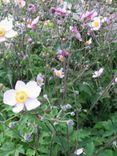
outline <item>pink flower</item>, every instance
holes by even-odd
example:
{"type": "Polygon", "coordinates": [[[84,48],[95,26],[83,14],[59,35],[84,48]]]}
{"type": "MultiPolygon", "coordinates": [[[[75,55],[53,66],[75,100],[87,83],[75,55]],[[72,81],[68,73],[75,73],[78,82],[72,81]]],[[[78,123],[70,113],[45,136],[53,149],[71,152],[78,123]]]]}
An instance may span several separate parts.
{"type": "Polygon", "coordinates": [[[87,11],[86,13],[81,16],[81,20],[85,21],[86,22],[90,21],[91,20],[95,17],[97,16],[97,12],[95,11],[87,11]]]}
{"type": "Polygon", "coordinates": [[[52,7],[51,10],[51,12],[57,16],[68,16],[68,12],[66,10],[59,7],[54,8],[56,7],[52,7]]]}
{"type": "Polygon", "coordinates": [[[35,13],[37,10],[36,6],[33,4],[29,4],[28,9],[29,12],[35,13]]]}
{"type": "Polygon", "coordinates": [[[27,27],[33,29],[31,30],[35,30],[37,26],[39,20],[39,16],[37,16],[34,20],[30,19],[27,19],[27,27]]]}
{"type": "Polygon", "coordinates": [[[18,113],[25,109],[27,109],[29,111],[36,108],[41,104],[37,99],[37,98],[39,95],[41,91],[40,85],[39,87],[35,81],[31,81],[26,84],[22,81],[17,81],[16,86],[15,84],[15,89],[11,89],[5,92],[4,95],[3,100],[4,104],[5,104],[9,105],[13,107],[13,109],[12,109],[14,113],[18,113]]]}
{"type": "Polygon", "coordinates": [[[81,35],[76,26],[70,26],[70,29],[71,31],[74,35],[79,41],[82,41],[82,39],[81,35]]]}

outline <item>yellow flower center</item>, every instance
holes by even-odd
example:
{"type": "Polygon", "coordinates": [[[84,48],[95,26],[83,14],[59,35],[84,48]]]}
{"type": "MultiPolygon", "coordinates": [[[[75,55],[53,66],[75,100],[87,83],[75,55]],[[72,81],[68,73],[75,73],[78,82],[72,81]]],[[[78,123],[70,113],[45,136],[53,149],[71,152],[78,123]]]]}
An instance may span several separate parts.
{"type": "Polygon", "coordinates": [[[98,28],[100,26],[100,22],[98,21],[94,21],[93,23],[92,21],[92,26],[98,28]]]}
{"type": "Polygon", "coordinates": [[[63,62],[64,62],[65,59],[64,56],[60,55],[59,58],[60,61],[63,62]]]}
{"type": "Polygon", "coordinates": [[[6,32],[4,28],[2,27],[0,27],[0,37],[4,37],[6,32]]]}
{"type": "Polygon", "coordinates": [[[56,74],[57,77],[59,77],[63,74],[62,73],[61,71],[57,71],[56,74]]]}
{"type": "Polygon", "coordinates": [[[16,97],[16,102],[21,103],[23,103],[27,100],[28,96],[26,92],[21,90],[17,92],[16,91],[15,99],[16,97]]]}

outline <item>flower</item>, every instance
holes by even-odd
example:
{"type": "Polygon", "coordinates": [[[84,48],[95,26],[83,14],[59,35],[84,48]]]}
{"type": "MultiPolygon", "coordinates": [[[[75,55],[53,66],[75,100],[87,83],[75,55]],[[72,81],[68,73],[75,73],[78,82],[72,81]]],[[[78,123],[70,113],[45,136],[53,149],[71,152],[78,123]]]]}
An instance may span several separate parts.
{"type": "Polygon", "coordinates": [[[74,124],[73,120],[69,119],[67,122],[68,127],[69,126],[73,126],[74,124]]]}
{"type": "Polygon", "coordinates": [[[4,95],[3,100],[4,104],[6,104],[14,107],[12,108],[14,109],[12,109],[14,113],[18,113],[25,109],[25,108],[29,111],[38,107],[39,105],[40,107],[40,103],[37,99],[37,98],[39,95],[41,91],[41,89],[37,84],[35,81],[30,81],[26,84],[22,81],[17,81],[16,86],[15,84],[15,89],[11,89],[5,92],[4,95]]]}
{"type": "Polygon", "coordinates": [[[95,71],[92,77],[95,78],[100,77],[102,74],[104,70],[104,68],[101,68],[97,71],[95,71]]]}
{"type": "Polygon", "coordinates": [[[73,153],[78,156],[82,154],[83,152],[84,154],[84,149],[82,148],[78,149],[73,153]]]}
{"type": "Polygon", "coordinates": [[[6,18],[0,22],[0,42],[4,42],[7,38],[12,38],[17,36],[19,34],[11,28],[13,28],[13,19],[11,18],[6,18]]]}
{"type": "Polygon", "coordinates": [[[34,4],[30,3],[28,6],[28,9],[26,9],[30,12],[35,13],[37,10],[36,6],[34,4]]]}
{"type": "Polygon", "coordinates": [[[95,17],[97,18],[94,18],[92,22],[89,24],[91,28],[91,30],[92,30],[96,31],[100,29],[101,25],[101,21],[100,17],[95,17]]]}
{"type": "Polygon", "coordinates": [[[40,87],[43,85],[44,85],[44,77],[41,73],[39,74],[38,74],[36,79],[37,83],[40,87]]]}
{"type": "Polygon", "coordinates": [[[36,17],[36,18],[32,20],[33,19],[27,19],[26,23],[27,21],[27,27],[33,29],[31,30],[35,30],[39,21],[39,16],[36,17]]]}
{"type": "Polygon", "coordinates": [[[15,3],[21,8],[23,8],[26,4],[27,3],[23,0],[15,0],[15,3]]]}
{"type": "Polygon", "coordinates": [[[95,17],[97,16],[97,12],[93,10],[94,11],[88,11],[84,14],[81,16],[81,20],[85,21],[86,22],[90,21],[91,20],[95,17]]]}
{"type": "Polygon", "coordinates": [[[52,7],[51,10],[51,12],[57,16],[68,16],[69,14],[64,8],[56,7],[52,7]]]}
{"type": "Polygon", "coordinates": [[[70,30],[79,41],[82,41],[82,39],[81,35],[76,26],[70,26],[70,30]]]}
{"type": "Polygon", "coordinates": [[[67,58],[69,54],[66,50],[60,50],[62,49],[58,50],[57,55],[57,56],[59,60],[59,61],[64,62],[65,60],[65,58],[67,58]]]}
{"type": "Polygon", "coordinates": [[[62,68],[59,70],[58,70],[54,68],[53,70],[56,77],[61,78],[65,77],[64,76],[63,68],[62,68]]]}

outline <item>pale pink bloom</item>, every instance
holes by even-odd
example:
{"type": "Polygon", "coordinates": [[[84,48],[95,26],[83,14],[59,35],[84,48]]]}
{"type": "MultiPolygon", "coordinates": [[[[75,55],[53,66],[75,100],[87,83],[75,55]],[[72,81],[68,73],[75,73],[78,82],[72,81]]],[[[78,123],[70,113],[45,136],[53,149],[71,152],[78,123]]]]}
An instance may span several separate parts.
{"type": "Polygon", "coordinates": [[[61,78],[65,77],[64,76],[63,68],[62,68],[59,70],[58,70],[54,68],[53,70],[56,77],[61,78]]]}
{"type": "Polygon", "coordinates": [[[21,8],[23,8],[26,4],[25,0],[15,0],[15,3],[21,8]]]}
{"type": "Polygon", "coordinates": [[[35,81],[30,81],[26,84],[22,81],[17,81],[16,86],[15,84],[15,89],[11,89],[5,92],[4,95],[3,100],[4,104],[6,104],[14,107],[12,108],[14,109],[12,109],[14,113],[18,113],[25,109],[27,109],[29,111],[36,108],[41,104],[37,99],[37,98],[39,95],[41,91],[41,89],[37,84],[35,81]]]}
{"type": "Polygon", "coordinates": [[[37,83],[40,87],[43,85],[44,85],[44,74],[43,76],[40,72],[40,74],[38,74],[36,79],[37,83]]]}
{"type": "Polygon", "coordinates": [[[71,31],[74,35],[79,41],[82,41],[82,39],[81,35],[76,26],[70,26],[70,29],[71,31]]]}
{"type": "Polygon", "coordinates": [[[99,77],[103,74],[104,68],[100,68],[99,70],[94,72],[92,77],[94,78],[98,78],[99,77]]]}
{"type": "Polygon", "coordinates": [[[0,42],[2,42],[6,41],[6,39],[15,37],[19,34],[17,32],[13,30],[13,19],[11,18],[5,18],[4,20],[0,21],[0,42]]]}
{"type": "Polygon", "coordinates": [[[27,19],[26,23],[27,21],[27,27],[33,29],[31,30],[35,30],[39,21],[39,16],[37,16],[34,20],[30,19],[27,19]]]}
{"type": "Polygon", "coordinates": [[[90,21],[95,17],[97,16],[97,12],[95,11],[87,11],[86,13],[81,16],[81,20],[86,21],[86,22],[90,21]]]}
{"type": "Polygon", "coordinates": [[[3,3],[6,4],[10,3],[10,0],[2,0],[3,3]]]}
{"type": "Polygon", "coordinates": [[[112,0],[106,0],[107,5],[108,4],[112,4],[112,0]]]}

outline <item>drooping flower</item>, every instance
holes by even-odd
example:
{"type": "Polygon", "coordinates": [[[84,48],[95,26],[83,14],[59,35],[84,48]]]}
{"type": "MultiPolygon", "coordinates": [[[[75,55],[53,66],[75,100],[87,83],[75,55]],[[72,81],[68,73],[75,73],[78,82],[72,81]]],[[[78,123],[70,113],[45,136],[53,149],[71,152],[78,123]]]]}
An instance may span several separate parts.
{"type": "Polygon", "coordinates": [[[81,149],[78,149],[73,153],[78,156],[82,154],[83,152],[84,154],[84,148],[79,148],[81,149]]]}
{"type": "Polygon", "coordinates": [[[15,37],[19,34],[11,28],[13,28],[13,19],[9,18],[6,18],[0,22],[0,42],[4,42],[6,39],[15,37]]]}
{"type": "Polygon", "coordinates": [[[6,104],[14,107],[12,108],[14,109],[12,109],[14,113],[18,113],[25,109],[27,109],[29,111],[36,108],[41,104],[37,99],[37,98],[39,95],[41,91],[40,85],[39,87],[35,81],[30,81],[26,84],[22,81],[17,81],[16,86],[15,84],[15,89],[11,89],[5,92],[4,95],[3,100],[4,104],[6,104]]]}
{"type": "Polygon", "coordinates": [[[37,83],[40,87],[43,85],[44,85],[44,74],[43,76],[40,72],[40,74],[38,74],[36,79],[37,83]]]}
{"type": "Polygon", "coordinates": [[[57,56],[59,60],[59,61],[64,62],[65,60],[65,58],[67,58],[69,54],[66,50],[64,50],[60,49],[59,51],[58,49],[57,56]]]}
{"type": "Polygon", "coordinates": [[[25,0],[15,0],[16,5],[17,5],[21,8],[23,8],[26,4],[25,0]]]}
{"type": "Polygon", "coordinates": [[[76,26],[70,26],[70,29],[71,31],[74,35],[79,41],[82,41],[82,39],[81,35],[76,26]]]}
{"type": "Polygon", "coordinates": [[[39,21],[39,16],[36,17],[36,18],[32,20],[33,19],[27,19],[26,24],[27,22],[27,27],[33,29],[31,30],[35,30],[39,21]]]}
{"type": "Polygon", "coordinates": [[[67,12],[68,11],[63,8],[57,7],[52,7],[51,10],[51,12],[57,16],[68,16],[70,14],[67,12]]]}
{"type": "Polygon", "coordinates": [[[95,17],[97,16],[97,12],[93,10],[94,11],[88,11],[84,14],[81,16],[81,20],[86,21],[84,22],[89,22],[90,21],[95,17]]]}
{"type": "Polygon", "coordinates": [[[97,78],[101,76],[104,70],[104,68],[100,68],[99,70],[94,72],[92,77],[95,78],[97,78]]]}
{"type": "Polygon", "coordinates": [[[54,68],[53,71],[54,71],[54,75],[59,78],[63,78],[64,76],[64,72],[62,67],[60,70],[58,70],[54,68]]]}
{"type": "Polygon", "coordinates": [[[96,31],[100,29],[101,25],[101,21],[100,17],[95,17],[97,18],[94,18],[92,22],[89,24],[91,28],[91,30],[92,30],[96,31]]]}

